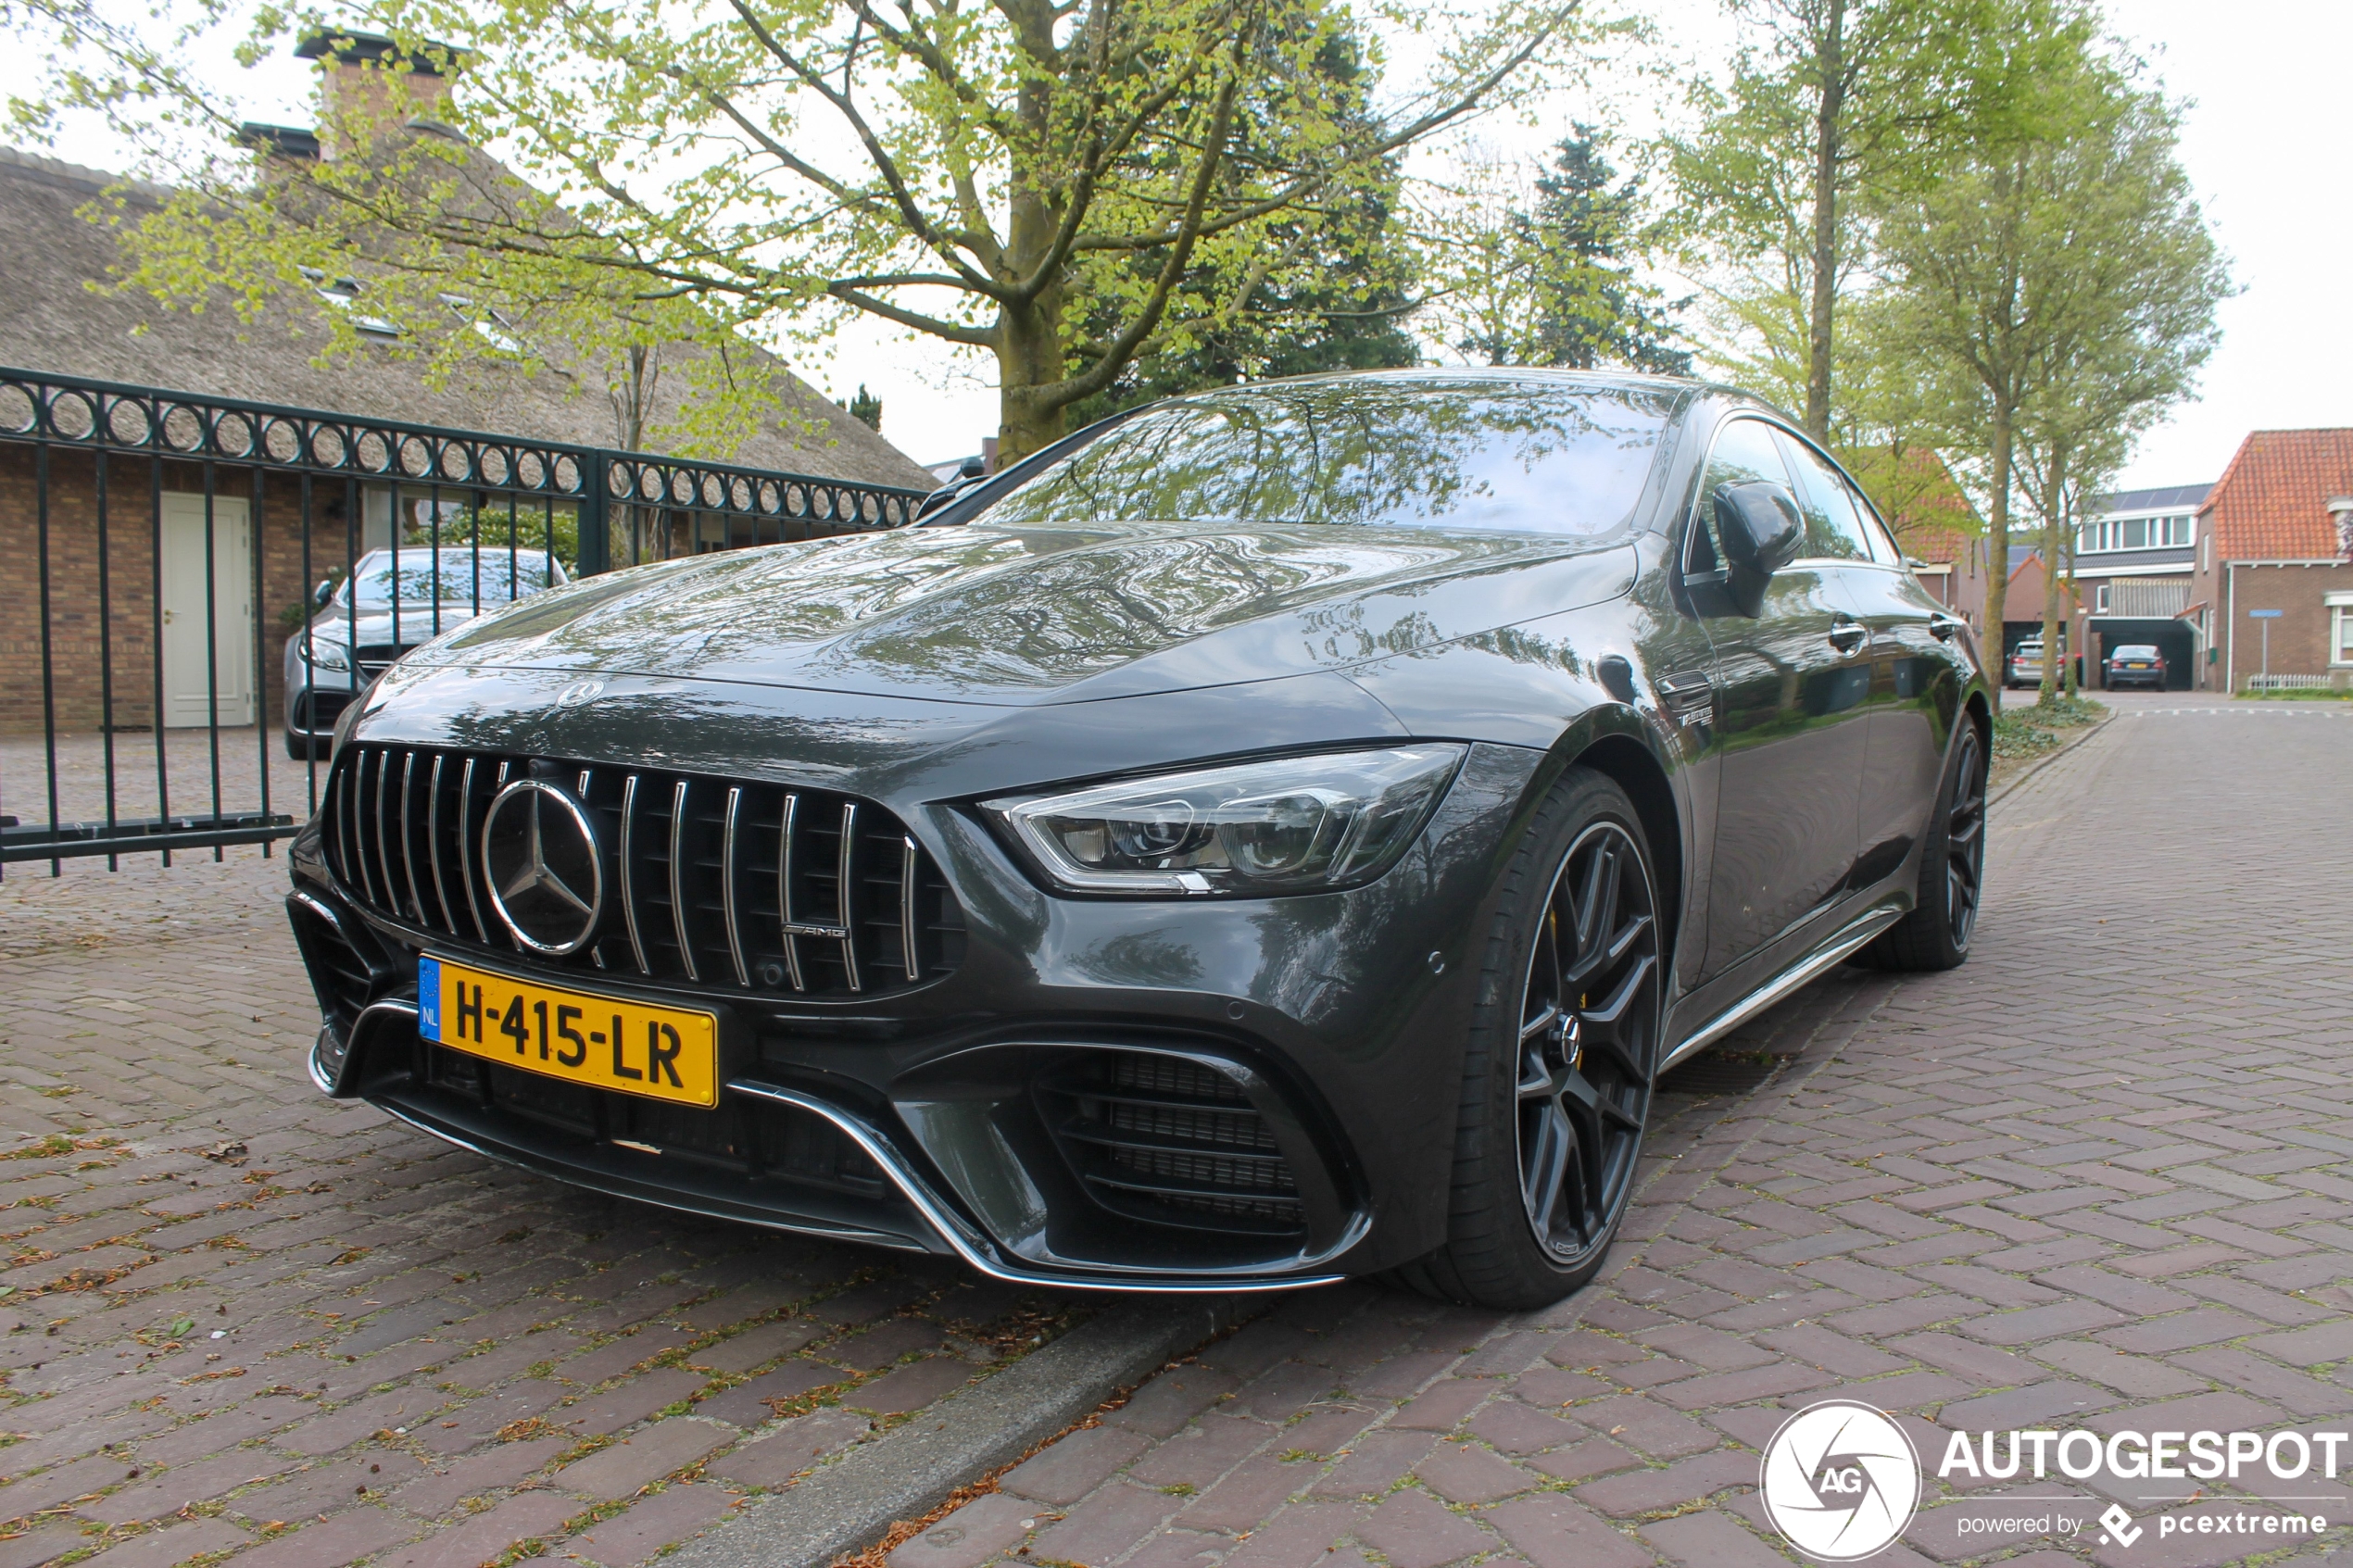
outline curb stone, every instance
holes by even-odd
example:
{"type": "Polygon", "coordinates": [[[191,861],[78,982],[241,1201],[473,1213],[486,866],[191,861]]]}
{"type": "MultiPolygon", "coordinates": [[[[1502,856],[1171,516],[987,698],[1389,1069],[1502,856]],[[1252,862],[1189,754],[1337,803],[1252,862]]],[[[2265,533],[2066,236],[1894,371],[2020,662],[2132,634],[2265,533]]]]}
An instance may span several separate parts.
{"type": "Polygon", "coordinates": [[[1250,1315],[1241,1302],[1227,1296],[1187,1302],[1161,1296],[1112,1306],[1063,1336],[874,1440],[858,1445],[786,1490],[747,1501],[721,1524],[665,1558],[666,1568],[736,1568],[752,1562],[765,1568],[819,1568],[879,1540],[897,1520],[919,1518],[973,1479],[1009,1463],[1089,1413],[1114,1390],[1141,1382],[1161,1366],[1250,1315]]]}
{"type": "Polygon", "coordinates": [[[2043,769],[2102,732],[2116,716],[2112,708],[2105,716],[2082,728],[2080,733],[2061,743],[2058,746],[2034,759],[1989,794],[1985,803],[1986,809],[2014,793],[2043,769]]]}

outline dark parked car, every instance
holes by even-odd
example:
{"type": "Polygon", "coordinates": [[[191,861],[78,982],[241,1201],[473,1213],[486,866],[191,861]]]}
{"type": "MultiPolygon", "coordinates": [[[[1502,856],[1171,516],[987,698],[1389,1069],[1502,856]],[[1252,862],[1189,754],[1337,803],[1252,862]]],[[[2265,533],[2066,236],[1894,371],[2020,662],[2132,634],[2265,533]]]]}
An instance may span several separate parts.
{"type": "Polygon", "coordinates": [[[2105,662],[2105,684],[2109,689],[2144,685],[2160,691],[2166,688],[2166,662],[2155,645],[2124,645],[2113,649],[2105,662]]]}
{"type": "Polygon", "coordinates": [[[1964,624],[1937,608],[1838,467],[1772,412],[1723,389],[1657,379],[1514,370],[1384,372],[1243,386],[1160,403],[1071,436],[900,530],[695,558],[580,581],[456,632],[399,662],[342,721],[324,807],[296,846],[291,912],[325,1012],[312,1075],[454,1143],[571,1183],[690,1211],[959,1258],[997,1277],[1075,1286],[1227,1291],[1381,1273],[1435,1295],[1504,1308],[1552,1301],[1595,1273],[1625,1210],[1659,1073],[1840,961],[1939,970],[1967,957],[1982,866],[1986,679],[1964,624]]]}

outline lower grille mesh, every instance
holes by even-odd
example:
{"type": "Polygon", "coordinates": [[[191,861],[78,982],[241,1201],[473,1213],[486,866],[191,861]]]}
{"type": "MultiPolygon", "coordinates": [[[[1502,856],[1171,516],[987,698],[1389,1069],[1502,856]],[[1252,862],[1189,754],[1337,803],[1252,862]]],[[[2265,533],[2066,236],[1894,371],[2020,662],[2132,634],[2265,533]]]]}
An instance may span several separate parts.
{"type": "Polygon", "coordinates": [[[823,1118],[784,1104],[730,1099],[714,1110],[673,1105],[635,1096],[608,1092],[497,1064],[427,1044],[427,1082],[491,1108],[585,1141],[623,1141],[744,1177],[782,1176],[863,1197],[878,1197],[889,1190],[882,1172],[859,1147],[823,1118]]]}
{"type": "Polygon", "coordinates": [[[1098,1204],[1129,1217],[1190,1228],[1244,1229],[1268,1235],[1304,1235],[1305,1218],[1296,1176],[1265,1118],[1233,1080],[1213,1068],[1178,1058],[1140,1051],[1088,1052],[1038,1087],[1041,1108],[1066,1159],[1098,1204]]]}

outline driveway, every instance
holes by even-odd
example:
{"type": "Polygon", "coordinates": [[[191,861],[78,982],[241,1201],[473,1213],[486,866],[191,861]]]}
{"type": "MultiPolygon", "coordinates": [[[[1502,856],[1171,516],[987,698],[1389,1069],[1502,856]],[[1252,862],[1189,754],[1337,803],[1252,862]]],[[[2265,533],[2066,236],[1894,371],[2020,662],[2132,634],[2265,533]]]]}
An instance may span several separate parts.
{"type": "MultiPolygon", "coordinates": [[[[1900,979],[1842,971],[1668,1082],[1641,1205],[1608,1280],[1552,1311],[1518,1319],[1457,1311],[1358,1284],[1287,1298],[896,1548],[895,1567],[969,1568],[1004,1555],[1088,1564],[1441,1564],[1475,1559],[1609,1568],[1783,1562],[1755,1499],[1758,1447],[1793,1406],[1844,1393],[1900,1413],[1932,1469],[1923,1512],[1892,1558],[1900,1565],[2048,1550],[2153,1568],[2323,1551],[2351,1517],[2342,1484],[2311,1483],[2333,1535],[2293,1549],[2208,1534],[2103,1549],[2082,1523],[2110,1499],[2046,1505],[2047,1537],[1987,1538],[1960,1525],[1986,1491],[1932,1478],[1948,1430],[1987,1427],[2341,1427],[2353,1401],[2353,1078],[2343,1060],[2353,1035],[2353,836],[2339,828],[2353,712],[2329,705],[2127,702],[2114,721],[2000,803],[1980,951],[1954,975],[1900,979]]],[[[309,1090],[297,1066],[314,1014],[274,905],[283,863],[238,850],[221,861],[83,863],[0,884],[0,1223],[14,1254],[0,1285],[2,1568],[94,1549],[106,1565],[476,1563],[531,1541],[555,1556],[623,1568],[692,1536],[679,1562],[741,1562],[731,1523],[834,1451],[906,1420],[1076,1320],[1079,1303],[1000,1290],[944,1266],[684,1220],[508,1173],[309,1090]]],[[[2252,1483],[2180,1506],[2231,1509],[2252,1483]]],[[[2120,1499],[2146,1524],[2169,1503],[2120,1499]]]]}

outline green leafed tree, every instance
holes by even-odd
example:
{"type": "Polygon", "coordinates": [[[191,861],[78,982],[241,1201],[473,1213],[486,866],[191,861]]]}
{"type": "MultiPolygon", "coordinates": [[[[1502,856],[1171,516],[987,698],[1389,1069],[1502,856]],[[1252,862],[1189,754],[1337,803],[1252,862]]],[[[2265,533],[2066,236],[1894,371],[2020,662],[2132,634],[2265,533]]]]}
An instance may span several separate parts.
{"type": "Polygon", "coordinates": [[[1636,262],[1645,248],[1641,178],[1619,176],[1595,127],[1579,123],[1554,147],[1553,162],[1524,189],[1519,170],[1504,160],[1467,159],[1466,180],[1427,220],[1428,271],[1438,299],[1434,313],[1458,352],[1488,363],[1582,368],[1617,366],[1667,374],[1689,374],[1692,361],[1674,314],[1690,302],[1673,301],[1637,274],[1636,262]]]}
{"type": "MultiPolygon", "coordinates": [[[[1416,257],[1398,216],[1402,180],[1393,156],[1320,200],[1314,214],[1271,221],[1264,229],[1265,245],[1238,282],[1206,271],[1179,283],[1184,301],[1175,313],[1188,327],[1129,360],[1105,387],[1071,406],[1066,418],[1073,428],[1160,397],[1253,379],[1413,365],[1420,359],[1419,346],[1403,323],[1416,308],[1416,257]]],[[[1368,82],[1362,53],[1347,38],[1335,37],[1315,64],[1358,99],[1360,116],[1368,82]]],[[[1109,343],[1116,336],[1125,296],[1103,294],[1087,304],[1079,335],[1084,343],[1109,343]]],[[[1165,263],[1164,253],[1142,251],[1126,264],[1139,277],[1150,277],[1165,263]]],[[[1247,150],[1255,128],[1244,126],[1239,139],[1247,150]]]]}
{"type": "Polygon", "coordinates": [[[1502,0],[1474,11],[1383,5],[1361,12],[1319,0],[732,0],[704,6],[649,0],[586,7],[535,0],[366,0],[357,23],[394,41],[375,92],[346,94],[319,127],[324,157],[227,156],[236,127],[152,35],[86,27],[83,0],[20,0],[36,29],[70,43],[26,117],[94,106],[134,132],[193,151],[168,169],[184,195],[135,236],[133,282],[185,305],[227,295],[246,310],[315,272],[360,279],[372,314],[474,353],[447,317],[483,311],[600,351],[654,320],[705,345],[685,368],[725,390],[734,333],[823,330],[828,311],[853,311],[993,357],[1000,391],[1000,456],[1015,458],[1060,436],[1073,407],[1105,392],[1136,358],[1190,353],[1261,290],[1296,285],[1268,256],[1331,258],[1351,221],[1349,193],[1379,182],[1394,156],[1512,91],[1527,67],[1576,47],[1575,0],[1502,0]],[[1376,98],[1365,25],[1422,31],[1430,69],[1412,91],[1376,98]],[[1366,58],[1354,75],[1328,69],[1336,54],[1366,58]]]}
{"type": "Polygon", "coordinates": [[[1678,235],[1690,270],[1709,281],[1710,357],[1733,379],[1782,405],[1802,409],[1805,427],[1818,439],[1832,440],[1838,373],[1849,359],[1840,340],[1841,311],[1867,276],[1869,205],[1933,184],[1947,157],[2001,130],[2019,110],[1996,61],[2001,48],[2065,49],[2081,24],[2064,18],[2056,31],[2003,40],[1994,0],[1726,0],[1748,34],[1724,82],[1699,81],[1691,91],[1696,128],[1663,142],[1674,182],[1678,235]]]}
{"type": "MultiPolygon", "coordinates": [[[[1999,653],[2014,495],[2023,486],[2043,521],[2046,564],[2056,572],[2080,497],[2120,467],[2134,435],[2186,394],[2217,339],[2215,310],[2230,291],[2226,267],[2176,157],[2177,115],[2160,93],[2138,83],[2133,66],[2085,41],[2061,60],[2042,56],[2020,66],[2020,90],[2035,101],[2032,130],[1982,145],[1949,167],[1938,183],[1883,208],[1876,225],[1890,280],[1888,345],[1951,391],[1942,418],[1953,447],[1971,458],[1986,499],[1990,561],[1985,618],[1988,646],[1999,653]]],[[[2057,648],[2056,596],[2044,606],[2045,649],[2057,648]]],[[[2046,694],[2057,658],[2046,659],[2046,694]]]]}

